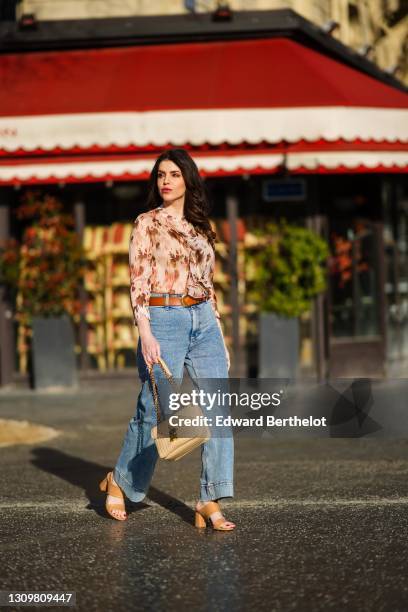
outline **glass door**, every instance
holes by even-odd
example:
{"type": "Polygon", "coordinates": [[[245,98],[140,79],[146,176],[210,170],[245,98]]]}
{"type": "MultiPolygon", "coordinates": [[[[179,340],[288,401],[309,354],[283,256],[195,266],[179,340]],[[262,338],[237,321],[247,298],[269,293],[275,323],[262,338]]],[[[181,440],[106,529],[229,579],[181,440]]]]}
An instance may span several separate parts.
{"type": "Polygon", "coordinates": [[[394,177],[385,181],[383,185],[384,223],[384,241],[387,277],[385,285],[386,309],[387,344],[386,348],[387,356],[387,373],[390,377],[395,376],[407,376],[408,372],[408,185],[401,180],[394,177]]]}
{"type": "Polygon", "coordinates": [[[336,219],[331,219],[331,257],[329,269],[329,360],[331,377],[384,376],[385,338],[383,319],[384,306],[383,291],[383,268],[382,223],[359,217],[350,217],[348,223],[336,224],[336,219]]]}

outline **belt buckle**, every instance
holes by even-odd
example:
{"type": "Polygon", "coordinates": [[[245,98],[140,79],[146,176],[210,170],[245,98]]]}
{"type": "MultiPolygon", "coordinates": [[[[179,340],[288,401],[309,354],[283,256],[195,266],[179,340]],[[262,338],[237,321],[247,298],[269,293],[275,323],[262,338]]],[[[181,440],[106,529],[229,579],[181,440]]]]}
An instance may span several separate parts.
{"type": "Polygon", "coordinates": [[[187,306],[189,305],[184,303],[184,298],[189,296],[188,295],[187,293],[183,293],[180,299],[182,306],[188,307],[187,306]]]}

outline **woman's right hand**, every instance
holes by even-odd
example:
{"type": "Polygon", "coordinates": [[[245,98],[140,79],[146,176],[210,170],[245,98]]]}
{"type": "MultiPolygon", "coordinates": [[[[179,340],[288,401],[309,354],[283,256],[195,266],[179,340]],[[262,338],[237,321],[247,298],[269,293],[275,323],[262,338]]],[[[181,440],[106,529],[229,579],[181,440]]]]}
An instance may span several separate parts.
{"type": "Polygon", "coordinates": [[[159,359],[161,355],[160,350],[160,344],[150,331],[149,334],[145,334],[141,335],[141,351],[147,366],[153,365],[154,363],[158,363],[159,359]]]}
{"type": "Polygon", "coordinates": [[[153,364],[158,362],[160,356],[161,356],[159,343],[152,333],[149,319],[145,316],[141,316],[138,320],[137,324],[138,324],[139,333],[141,344],[141,350],[142,354],[147,366],[153,365],[153,364]]]}

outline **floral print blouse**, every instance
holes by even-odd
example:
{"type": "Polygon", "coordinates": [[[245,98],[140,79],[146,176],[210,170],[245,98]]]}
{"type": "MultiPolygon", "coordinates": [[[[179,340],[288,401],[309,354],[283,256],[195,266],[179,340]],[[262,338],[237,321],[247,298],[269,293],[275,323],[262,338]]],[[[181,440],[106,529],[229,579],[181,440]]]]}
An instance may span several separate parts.
{"type": "Polygon", "coordinates": [[[130,278],[130,294],[135,323],[137,326],[139,318],[144,314],[150,321],[149,303],[150,293],[186,293],[193,297],[199,298],[205,295],[209,298],[219,325],[220,316],[213,284],[213,277],[215,265],[215,256],[213,248],[205,236],[197,232],[194,226],[184,218],[174,217],[163,205],[154,209],[140,214],[135,220],[130,239],[129,254],[130,278]]]}

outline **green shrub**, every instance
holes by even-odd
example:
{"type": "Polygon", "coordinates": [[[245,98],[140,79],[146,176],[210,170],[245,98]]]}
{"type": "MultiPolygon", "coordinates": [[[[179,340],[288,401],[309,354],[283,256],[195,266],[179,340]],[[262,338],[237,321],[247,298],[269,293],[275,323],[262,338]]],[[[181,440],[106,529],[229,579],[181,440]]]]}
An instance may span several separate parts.
{"type": "Polygon", "coordinates": [[[256,229],[252,232],[259,237],[262,246],[246,251],[246,263],[252,269],[252,281],[247,286],[247,300],[256,304],[260,311],[271,312],[288,317],[298,317],[309,310],[314,297],[325,290],[327,285],[325,264],[329,254],[329,249],[327,243],[313,231],[302,227],[292,225],[283,220],[281,223],[268,222],[262,230],[256,229]]]}

